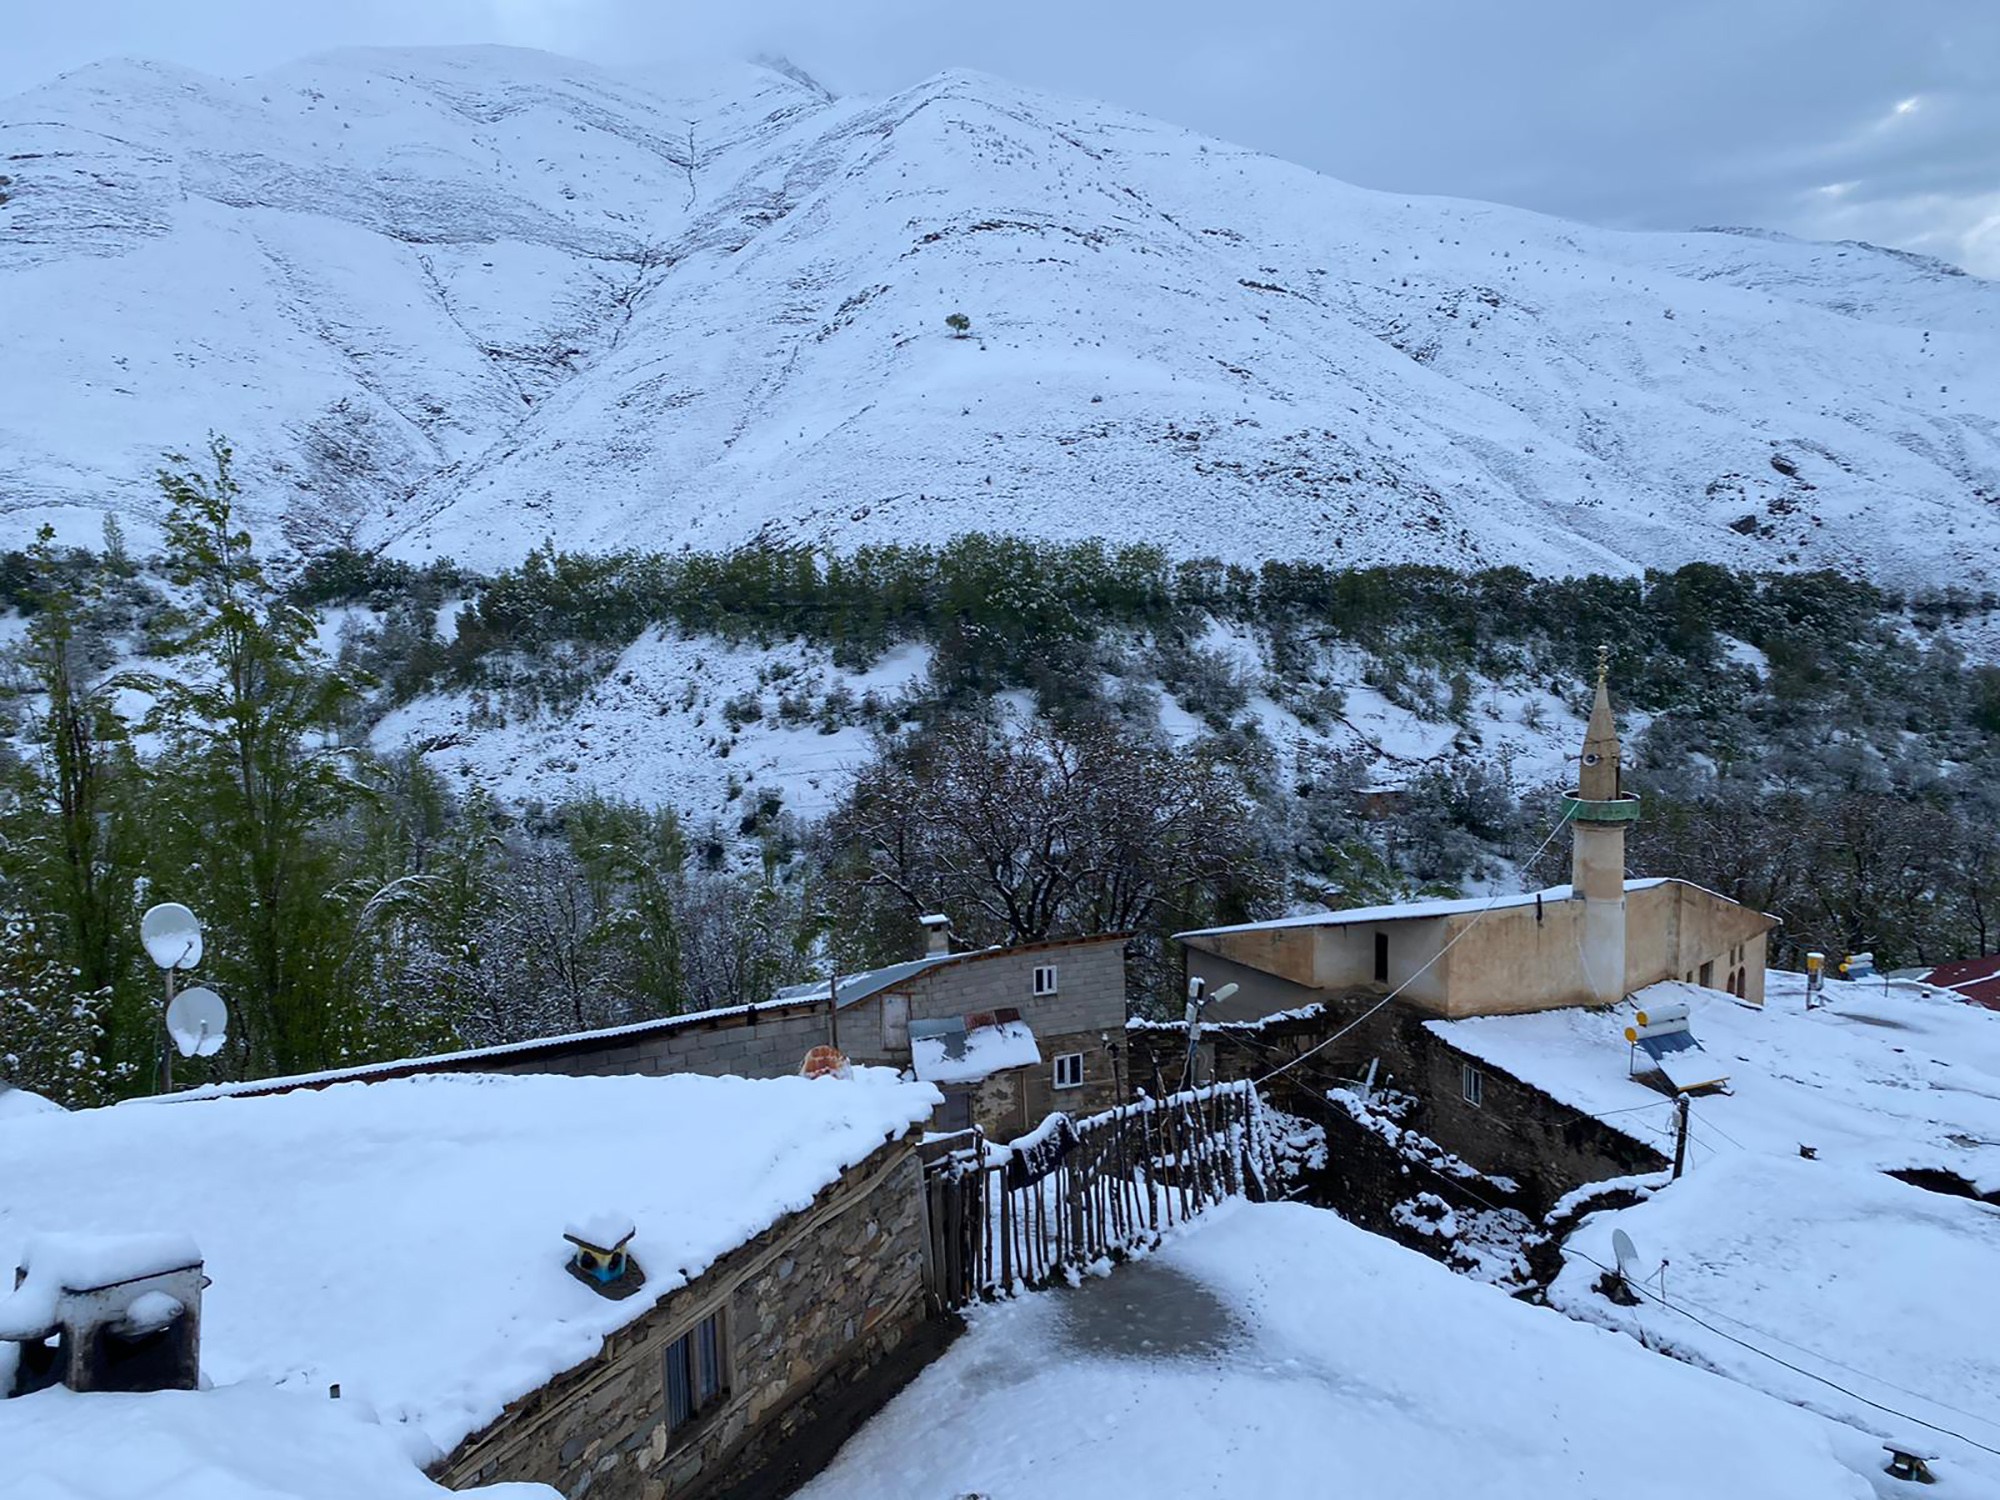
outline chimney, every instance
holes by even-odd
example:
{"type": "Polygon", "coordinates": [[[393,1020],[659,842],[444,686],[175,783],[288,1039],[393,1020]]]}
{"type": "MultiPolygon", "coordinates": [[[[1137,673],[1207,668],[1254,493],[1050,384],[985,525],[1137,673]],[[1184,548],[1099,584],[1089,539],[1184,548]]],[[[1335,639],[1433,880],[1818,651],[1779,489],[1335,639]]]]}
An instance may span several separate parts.
{"type": "Polygon", "coordinates": [[[951,949],[951,926],[949,917],[941,913],[934,913],[919,917],[919,921],[925,932],[924,956],[949,953],[951,949]]]}
{"type": "Polygon", "coordinates": [[[201,1294],[207,1283],[199,1249],[186,1237],[168,1233],[116,1236],[41,1235],[29,1241],[15,1274],[13,1294],[0,1303],[0,1340],[19,1345],[12,1381],[0,1379],[0,1397],[25,1395],[58,1384],[76,1392],[190,1390],[199,1388],[199,1333],[201,1294]]]}

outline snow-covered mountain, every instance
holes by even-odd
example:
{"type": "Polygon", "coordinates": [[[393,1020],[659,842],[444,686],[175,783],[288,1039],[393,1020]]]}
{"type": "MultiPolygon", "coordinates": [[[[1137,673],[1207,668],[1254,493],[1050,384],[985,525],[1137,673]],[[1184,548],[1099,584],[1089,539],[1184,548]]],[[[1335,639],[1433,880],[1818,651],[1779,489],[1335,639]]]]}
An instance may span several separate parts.
{"type": "Polygon", "coordinates": [[[487,49],[340,53],[234,81],[141,63],[106,63],[0,104],[0,543],[50,517],[83,542],[113,508],[143,537],[158,454],[220,429],[237,443],[266,532],[496,566],[548,536],[569,547],[721,548],[764,536],[840,547],[985,529],[1153,540],[1177,553],[1620,570],[1706,558],[1744,566],[1838,565],[1902,583],[2000,583],[2000,286],[1897,252],[1739,232],[1614,233],[1491,205],[1365,191],[1135,115],[950,72],[888,100],[833,99],[802,75],[755,66],[690,80],[611,72],[537,53],[487,49]]]}

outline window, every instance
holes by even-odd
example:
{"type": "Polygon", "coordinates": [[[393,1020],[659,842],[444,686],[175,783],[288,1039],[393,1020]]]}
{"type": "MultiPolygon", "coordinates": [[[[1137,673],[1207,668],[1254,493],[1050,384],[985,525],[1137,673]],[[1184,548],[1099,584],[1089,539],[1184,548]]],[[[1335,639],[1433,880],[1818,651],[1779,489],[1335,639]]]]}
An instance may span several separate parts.
{"type": "Polygon", "coordinates": [[[1482,1071],[1470,1065],[1463,1065],[1461,1073],[1461,1086],[1462,1096],[1466,1102],[1476,1107],[1483,1106],[1483,1091],[1484,1077],[1482,1071]]]}
{"type": "Polygon", "coordinates": [[[1033,996],[1040,997],[1054,995],[1058,992],[1058,971],[1056,965],[1044,965],[1035,967],[1033,974],[1033,996]]]}
{"type": "Polygon", "coordinates": [[[669,1345],[663,1356],[667,1422],[670,1430],[686,1425],[714,1405],[727,1392],[722,1345],[722,1314],[719,1310],[705,1318],[669,1345]]]}
{"type": "Polygon", "coordinates": [[[943,1132],[969,1130],[973,1125],[972,1096],[968,1088],[944,1088],[944,1102],[935,1117],[936,1126],[943,1132]]]}
{"type": "Polygon", "coordinates": [[[1054,1061],[1053,1083],[1056,1089],[1068,1089],[1081,1087],[1083,1083],[1083,1053],[1058,1055],[1054,1061]]]}
{"type": "Polygon", "coordinates": [[[1374,936],[1374,980],[1379,983],[1387,983],[1389,978],[1389,938],[1387,933],[1377,932],[1374,936]]]}
{"type": "Polygon", "coordinates": [[[1698,982],[1703,987],[1708,988],[1712,987],[1715,965],[1713,961],[1708,961],[1700,965],[1698,982]]]}

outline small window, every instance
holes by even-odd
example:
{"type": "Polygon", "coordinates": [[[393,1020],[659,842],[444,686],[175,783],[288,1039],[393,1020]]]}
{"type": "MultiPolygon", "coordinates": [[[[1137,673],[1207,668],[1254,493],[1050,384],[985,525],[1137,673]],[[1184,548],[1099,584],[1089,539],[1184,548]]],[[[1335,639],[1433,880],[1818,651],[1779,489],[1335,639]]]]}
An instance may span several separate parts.
{"type": "Polygon", "coordinates": [[[1700,965],[1698,983],[1705,988],[1713,988],[1713,982],[1715,965],[1713,961],[1708,961],[1700,965]]]}
{"type": "Polygon", "coordinates": [[[1462,1096],[1466,1102],[1476,1107],[1483,1106],[1483,1094],[1484,1076],[1482,1071],[1470,1065],[1463,1065],[1461,1072],[1461,1084],[1462,1096]]]}
{"type": "Polygon", "coordinates": [[[663,1356],[667,1422],[670,1430],[680,1428],[696,1419],[727,1394],[723,1352],[721,1311],[709,1315],[668,1346],[663,1356]]]}
{"type": "Polygon", "coordinates": [[[1033,994],[1037,997],[1049,996],[1058,993],[1058,970],[1056,965],[1042,965],[1035,968],[1033,972],[1033,994]]]}
{"type": "Polygon", "coordinates": [[[1387,933],[1377,931],[1374,935],[1374,980],[1379,983],[1387,983],[1389,978],[1389,937],[1387,933]]]}
{"type": "Polygon", "coordinates": [[[1058,1055],[1054,1061],[1053,1083],[1056,1089],[1069,1089],[1081,1087],[1083,1083],[1083,1053],[1058,1055]]]}

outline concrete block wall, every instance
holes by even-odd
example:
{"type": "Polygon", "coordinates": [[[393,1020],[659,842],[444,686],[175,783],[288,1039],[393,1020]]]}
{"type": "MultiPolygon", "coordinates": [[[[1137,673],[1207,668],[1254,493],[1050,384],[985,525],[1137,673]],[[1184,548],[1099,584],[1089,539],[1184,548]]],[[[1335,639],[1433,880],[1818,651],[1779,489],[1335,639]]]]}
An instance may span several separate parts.
{"type": "MultiPolygon", "coordinates": [[[[922,1171],[912,1131],[851,1169],[809,1208],[786,1218],[609,1338],[599,1354],[513,1404],[493,1425],[469,1438],[431,1472],[450,1488],[517,1480],[541,1481],[574,1498],[588,1493],[596,1500],[703,1500],[775,1466],[822,1422],[855,1423],[868,1413],[848,1409],[855,1390],[891,1391],[870,1378],[909,1344],[926,1319],[921,1275],[925,1236],[922,1171]],[[671,1343],[719,1310],[727,1352],[727,1394],[677,1432],[665,1420],[664,1358],[671,1343]]],[[[633,1252],[645,1266],[643,1241],[634,1241],[633,1252]]]]}
{"type": "Polygon", "coordinates": [[[1037,1035],[1082,1032],[1092,1028],[1117,1032],[1127,1013],[1122,939],[1107,939],[1101,942],[1032,947],[947,966],[921,975],[910,984],[913,1018],[937,1018],[1010,1007],[1018,1009],[1037,1035]],[[1058,994],[1037,998],[1033,991],[1034,970],[1047,964],[1057,967],[1058,994]]]}

